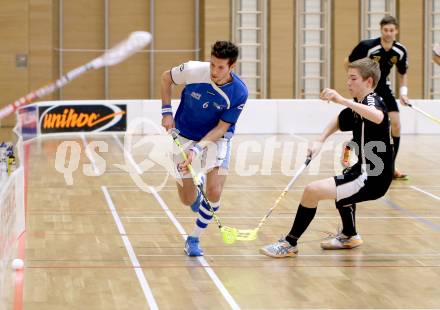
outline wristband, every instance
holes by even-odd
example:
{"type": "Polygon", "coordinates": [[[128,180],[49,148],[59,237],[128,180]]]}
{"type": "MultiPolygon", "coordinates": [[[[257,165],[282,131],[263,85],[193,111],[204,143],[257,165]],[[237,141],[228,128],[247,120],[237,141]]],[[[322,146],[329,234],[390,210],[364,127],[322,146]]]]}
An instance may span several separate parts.
{"type": "Polygon", "coordinates": [[[406,86],[401,86],[400,89],[400,96],[407,96],[408,94],[408,87],[406,86]]]}
{"type": "Polygon", "coordinates": [[[170,105],[163,105],[162,108],[162,113],[163,117],[165,115],[170,115],[174,114],[172,112],[172,106],[170,105]]]}
{"type": "Polygon", "coordinates": [[[200,154],[203,150],[203,148],[198,144],[196,144],[190,148],[191,152],[192,150],[196,156],[196,157],[200,155],[200,154]]]}

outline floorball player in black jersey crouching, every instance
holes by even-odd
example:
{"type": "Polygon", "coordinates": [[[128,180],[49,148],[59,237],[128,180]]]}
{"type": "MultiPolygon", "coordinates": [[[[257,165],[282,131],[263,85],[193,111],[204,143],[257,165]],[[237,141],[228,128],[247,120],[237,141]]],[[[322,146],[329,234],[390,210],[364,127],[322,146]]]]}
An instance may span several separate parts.
{"type": "Polygon", "coordinates": [[[389,136],[390,124],[384,100],[373,91],[380,78],[380,69],[378,63],[368,58],[364,58],[348,64],[348,79],[347,84],[350,93],[354,98],[358,98],[358,102],[343,97],[334,89],[325,89],[321,94],[321,99],[333,102],[345,106],[344,110],[330,122],[320,137],[312,145],[309,149],[309,154],[313,158],[318,154],[327,138],[338,130],[353,132],[353,140],[358,156],[358,162],[348,171],[341,175],[312,182],[306,186],[301,199],[292,228],[285,237],[278,241],[262,248],[260,252],[268,256],[279,258],[284,257],[295,256],[298,251],[297,242],[314,218],[319,201],[333,199],[342,219],[343,229],[333,237],[321,242],[321,247],[326,250],[355,248],[363,243],[361,236],[357,233],[355,219],[356,203],[380,198],[387,192],[393,177],[393,152],[389,136]]]}

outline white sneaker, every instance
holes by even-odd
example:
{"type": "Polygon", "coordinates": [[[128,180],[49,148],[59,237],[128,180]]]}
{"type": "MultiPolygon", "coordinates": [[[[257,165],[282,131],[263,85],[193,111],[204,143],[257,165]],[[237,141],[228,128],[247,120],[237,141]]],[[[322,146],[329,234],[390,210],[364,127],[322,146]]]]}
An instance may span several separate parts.
{"type": "Polygon", "coordinates": [[[337,235],[329,239],[323,240],[321,243],[321,248],[325,250],[349,249],[351,249],[360,246],[363,242],[360,235],[358,234],[354,236],[350,237],[348,237],[341,233],[338,233],[337,235]]]}

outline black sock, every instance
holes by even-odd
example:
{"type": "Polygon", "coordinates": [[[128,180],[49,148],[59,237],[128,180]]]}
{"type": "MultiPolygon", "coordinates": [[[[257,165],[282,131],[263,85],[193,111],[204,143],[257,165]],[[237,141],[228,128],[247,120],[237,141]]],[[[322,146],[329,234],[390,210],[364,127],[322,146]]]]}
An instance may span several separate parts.
{"type": "Polygon", "coordinates": [[[316,208],[306,208],[300,204],[298,208],[294,222],[292,228],[289,233],[286,237],[286,241],[287,241],[293,246],[297,246],[297,241],[305,231],[313,219],[316,213],[316,208]]]}
{"type": "Polygon", "coordinates": [[[400,137],[398,137],[392,136],[393,142],[394,159],[395,162],[397,155],[399,149],[400,143],[400,137]]]}
{"type": "Polygon", "coordinates": [[[356,210],[356,204],[348,205],[343,206],[336,203],[336,206],[340,214],[342,220],[343,228],[342,233],[347,236],[349,237],[357,235],[356,228],[355,214],[356,210]]]}

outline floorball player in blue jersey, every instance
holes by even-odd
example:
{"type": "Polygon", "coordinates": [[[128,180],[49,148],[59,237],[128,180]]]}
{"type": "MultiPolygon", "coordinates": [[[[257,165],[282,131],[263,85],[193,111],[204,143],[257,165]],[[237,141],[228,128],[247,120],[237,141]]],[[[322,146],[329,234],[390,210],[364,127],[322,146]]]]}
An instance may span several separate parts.
{"type": "Polygon", "coordinates": [[[179,141],[185,146],[188,157],[185,161],[181,155],[174,155],[174,160],[179,172],[180,179],[177,183],[178,193],[182,202],[198,214],[194,230],[187,238],[184,249],[188,256],[204,256],[199,244],[199,237],[212,219],[212,213],[203,200],[200,193],[196,187],[188,170],[188,164],[193,165],[196,170],[206,173],[206,193],[209,201],[214,210],[218,210],[220,206],[220,199],[229,166],[231,151],[231,138],[234,133],[236,123],[245,105],[248,95],[248,91],[245,84],[233,71],[239,54],[237,46],[230,42],[224,41],[218,41],[212,46],[210,62],[189,61],[164,72],[161,77],[162,123],[166,130],[176,128],[179,133],[179,141]],[[177,112],[173,115],[171,103],[172,84],[185,85],[177,112]]]}

